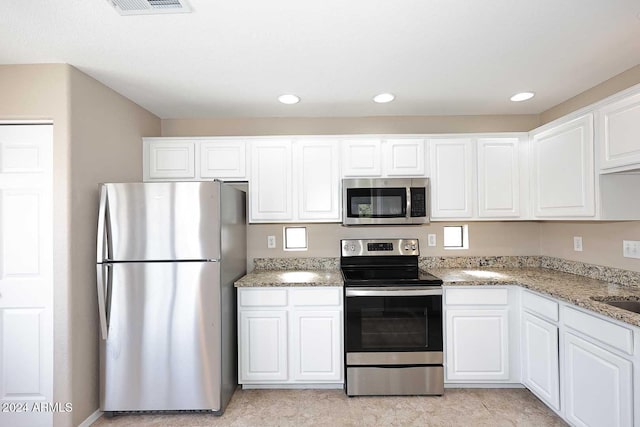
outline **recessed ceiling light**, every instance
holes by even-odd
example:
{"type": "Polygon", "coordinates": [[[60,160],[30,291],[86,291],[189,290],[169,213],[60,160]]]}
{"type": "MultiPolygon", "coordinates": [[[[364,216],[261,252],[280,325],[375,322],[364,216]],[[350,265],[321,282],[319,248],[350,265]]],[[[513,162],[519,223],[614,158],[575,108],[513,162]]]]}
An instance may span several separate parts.
{"type": "Polygon", "coordinates": [[[374,102],[379,103],[387,103],[392,101],[395,99],[395,95],[394,95],[390,93],[383,93],[376,95],[373,99],[374,102]]]}
{"type": "Polygon", "coordinates": [[[301,99],[297,96],[292,94],[285,94],[278,97],[279,102],[283,103],[284,104],[294,104],[298,103],[301,99]]]}
{"type": "Polygon", "coordinates": [[[528,100],[534,97],[535,94],[532,92],[522,92],[514,95],[509,99],[514,102],[519,102],[523,101],[528,100]]]}

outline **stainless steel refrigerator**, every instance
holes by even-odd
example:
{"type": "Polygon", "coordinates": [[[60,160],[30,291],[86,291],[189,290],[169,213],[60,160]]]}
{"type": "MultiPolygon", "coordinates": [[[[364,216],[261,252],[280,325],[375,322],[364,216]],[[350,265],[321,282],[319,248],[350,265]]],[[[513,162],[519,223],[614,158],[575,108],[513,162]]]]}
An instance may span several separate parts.
{"type": "Polygon", "coordinates": [[[223,412],[237,385],[236,304],[233,282],[246,272],[246,214],[245,193],[228,184],[212,182],[135,183],[101,184],[97,242],[97,283],[100,326],[101,409],[107,413],[131,411],[175,411],[190,410],[223,412]]]}

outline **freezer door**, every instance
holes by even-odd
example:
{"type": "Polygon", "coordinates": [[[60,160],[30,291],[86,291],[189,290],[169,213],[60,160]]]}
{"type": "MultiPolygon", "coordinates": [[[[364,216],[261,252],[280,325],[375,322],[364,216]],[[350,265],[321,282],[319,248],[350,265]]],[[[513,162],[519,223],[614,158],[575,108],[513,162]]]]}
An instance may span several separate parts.
{"type": "Polygon", "coordinates": [[[120,263],[104,266],[108,278],[107,305],[108,332],[106,340],[101,340],[101,410],[106,411],[197,410],[220,410],[221,357],[221,322],[220,311],[219,262],[156,262],[152,263],[120,263]]]}
{"type": "Polygon", "coordinates": [[[220,182],[174,182],[172,183],[140,183],[106,184],[106,234],[107,260],[116,261],[198,260],[215,260],[220,258],[220,182]]]}

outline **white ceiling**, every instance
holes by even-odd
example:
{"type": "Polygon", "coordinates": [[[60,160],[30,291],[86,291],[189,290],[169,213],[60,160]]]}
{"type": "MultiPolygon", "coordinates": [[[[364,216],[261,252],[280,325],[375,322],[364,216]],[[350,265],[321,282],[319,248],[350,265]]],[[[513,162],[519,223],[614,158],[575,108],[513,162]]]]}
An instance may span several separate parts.
{"type": "Polygon", "coordinates": [[[192,0],[193,14],[120,16],[106,0],[0,0],[0,64],[43,63],[69,63],[163,118],[302,116],[330,116],[512,114],[537,114],[640,63],[640,0],[192,0]],[[298,105],[279,105],[277,95],[294,92],[303,99],[298,105]],[[537,95],[533,100],[515,104],[507,99],[519,91],[534,91],[537,95]],[[374,104],[370,99],[379,92],[393,92],[397,98],[391,104],[374,104]]]}

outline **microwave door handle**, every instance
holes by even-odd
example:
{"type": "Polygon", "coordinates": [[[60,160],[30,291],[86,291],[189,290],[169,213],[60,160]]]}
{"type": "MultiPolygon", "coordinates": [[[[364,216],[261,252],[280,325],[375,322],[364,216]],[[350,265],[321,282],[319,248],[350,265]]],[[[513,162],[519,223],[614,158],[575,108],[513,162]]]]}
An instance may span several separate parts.
{"type": "Polygon", "coordinates": [[[412,188],[408,187],[406,189],[406,218],[409,219],[410,219],[411,215],[411,189],[412,188]]]}

